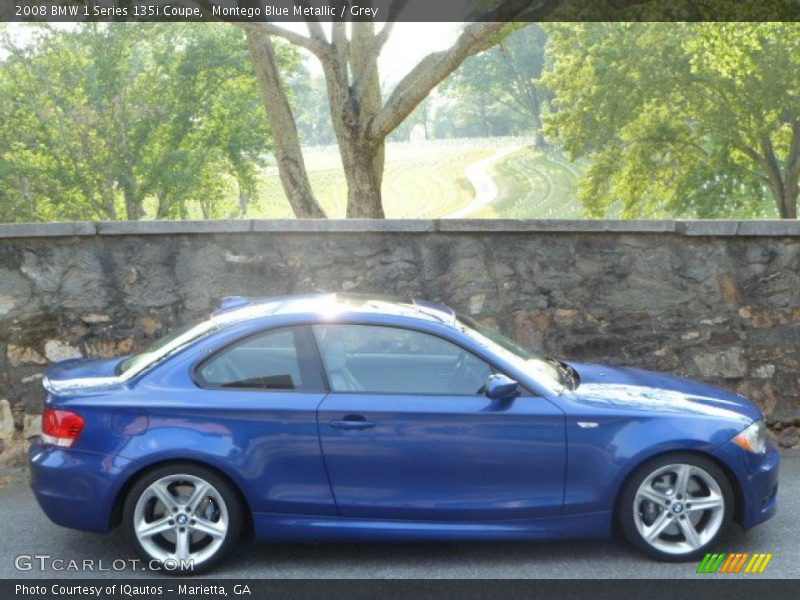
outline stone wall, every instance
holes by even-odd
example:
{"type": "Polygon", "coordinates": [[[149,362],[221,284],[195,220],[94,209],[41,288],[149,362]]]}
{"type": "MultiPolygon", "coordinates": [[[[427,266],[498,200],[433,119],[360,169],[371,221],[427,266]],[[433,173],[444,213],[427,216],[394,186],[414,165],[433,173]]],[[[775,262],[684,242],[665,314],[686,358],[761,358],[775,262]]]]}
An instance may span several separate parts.
{"type": "Polygon", "coordinates": [[[800,421],[800,222],[560,221],[246,221],[73,223],[0,225],[0,462],[7,462],[23,450],[26,438],[36,434],[42,398],[41,373],[48,363],[74,356],[109,356],[131,352],[183,322],[206,315],[227,295],[263,296],[324,290],[388,294],[442,301],[501,329],[525,345],[551,354],[582,360],[634,365],[706,380],[746,394],[760,405],[786,445],[794,443],[800,421]]]}

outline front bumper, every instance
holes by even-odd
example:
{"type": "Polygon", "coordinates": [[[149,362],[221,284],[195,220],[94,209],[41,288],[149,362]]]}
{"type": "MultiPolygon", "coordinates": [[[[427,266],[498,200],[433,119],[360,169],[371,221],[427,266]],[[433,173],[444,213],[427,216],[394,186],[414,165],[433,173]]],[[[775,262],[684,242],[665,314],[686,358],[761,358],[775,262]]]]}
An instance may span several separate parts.
{"type": "Polygon", "coordinates": [[[118,457],[54,446],[37,441],[32,444],[29,451],[30,484],[37,500],[44,512],[55,523],[65,527],[103,533],[110,530],[115,499],[119,490],[120,475],[129,464],[128,460],[118,457]]]}
{"type": "Polygon", "coordinates": [[[744,450],[733,442],[728,442],[718,447],[715,452],[718,458],[731,468],[738,481],[741,491],[739,514],[740,525],[746,530],[767,520],[775,514],[777,507],[777,498],[780,456],[778,450],[768,443],[766,453],[762,455],[753,454],[744,450]]]}

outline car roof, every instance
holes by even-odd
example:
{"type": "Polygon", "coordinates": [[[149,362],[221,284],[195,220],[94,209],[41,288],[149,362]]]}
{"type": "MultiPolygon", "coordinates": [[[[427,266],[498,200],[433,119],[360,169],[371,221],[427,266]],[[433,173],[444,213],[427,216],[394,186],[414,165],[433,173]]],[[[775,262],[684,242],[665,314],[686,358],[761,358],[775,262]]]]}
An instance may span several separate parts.
{"type": "Polygon", "coordinates": [[[221,322],[246,321],[271,316],[315,313],[329,320],[339,315],[355,316],[377,314],[432,321],[452,326],[455,324],[455,311],[446,305],[415,299],[403,300],[375,295],[370,295],[339,293],[318,293],[314,294],[252,298],[238,296],[226,297],[222,301],[219,309],[211,315],[214,320],[221,322]]]}

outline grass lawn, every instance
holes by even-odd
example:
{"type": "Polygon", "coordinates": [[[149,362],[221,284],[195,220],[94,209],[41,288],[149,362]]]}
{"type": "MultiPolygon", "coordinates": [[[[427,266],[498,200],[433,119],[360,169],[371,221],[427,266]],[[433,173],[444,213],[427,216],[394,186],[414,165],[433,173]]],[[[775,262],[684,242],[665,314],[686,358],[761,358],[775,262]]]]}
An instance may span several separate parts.
{"type": "Polygon", "coordinates": [[[581,205],[576,198],[576,182],[580,174],[579,167],[571,163],[554,153],[544,153],[529,147],[525,147],[505,158],[493,166],[491,174],[498,186],[499,196],[495,202],[470,216],[490,218],[582,218],[581,205]]]}
{"type": "MultiPolygon", "coordinates": [[[[387,151],[383,188],[384,207],[388,218],[435,218],[454,211],[471,200],[475,192],[465,176],[465,166],[491,154],[495,148],[478,139],[471,143],[443,143],[390,144],[387,151]]],[[[347,193],[347,187],[338,157],[333,151],[308,151],[306,161],[312,188],[328,216],[340,218],[345,216],[347,193]]],[[[273,168],[264,173],[261,180],[258,205],[251,216],[269,218],[289,218],[293,215],[280,183],[277,171],[273,168]]]]}

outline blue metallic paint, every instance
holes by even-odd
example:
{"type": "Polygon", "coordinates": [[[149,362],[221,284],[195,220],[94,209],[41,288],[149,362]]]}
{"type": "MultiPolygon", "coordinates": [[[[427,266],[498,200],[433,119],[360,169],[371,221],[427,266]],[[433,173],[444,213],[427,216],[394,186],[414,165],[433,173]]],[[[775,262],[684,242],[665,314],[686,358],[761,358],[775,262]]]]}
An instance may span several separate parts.
{"type": "MultiPolygon", "coordinates": [[[[732,474],[741,493],[741,521],[748,528],[774,515],[778,457],[773,447],[763,457],[747,453],[728,440],[761,415],[757,408],[740,396],[703,384],[639,370],[573,363],[582,381],[577,390],[557,393],[501,356],[487,356],[487,350],[443,320],[399,312],[345,311],[333,316],[303,307],[248,319],[202,339],[134,379],[109,389],[47,395],[46,405],[77,411],[87,423],[74,448],[61,448],[37,442],[30,447],[31,483],[44,512],[56,523],[73,528],[107,532],[114,524],[115,509],[131,479],[148,467],[172,460],[193,460],[218,469],[240,489],[253,515],[256,537],[263,540],[516,539],[607,536],[610,532],[615,499],[626,477],[644,461],[663,452],[692,450],[714,457],[732,474]],[[492,363],[496,368],[520,383],[522,396],[504,402],[472,397],[308,393],[201,389],[191,377],[192,366],[230,342],[265,328],[329,321],[410,327],[449,339],[492,363]],[[374,428],[353,431],[331,428],[329,423],[354,412],[376,423],[374,428]]],[[[49,369],[48,378],[59,379],[112,375],[118,359],[98,361],[66,361],[49,369]]],[[[436,311],[436,306],[424,305],[424,311],[436,311]]]]}

